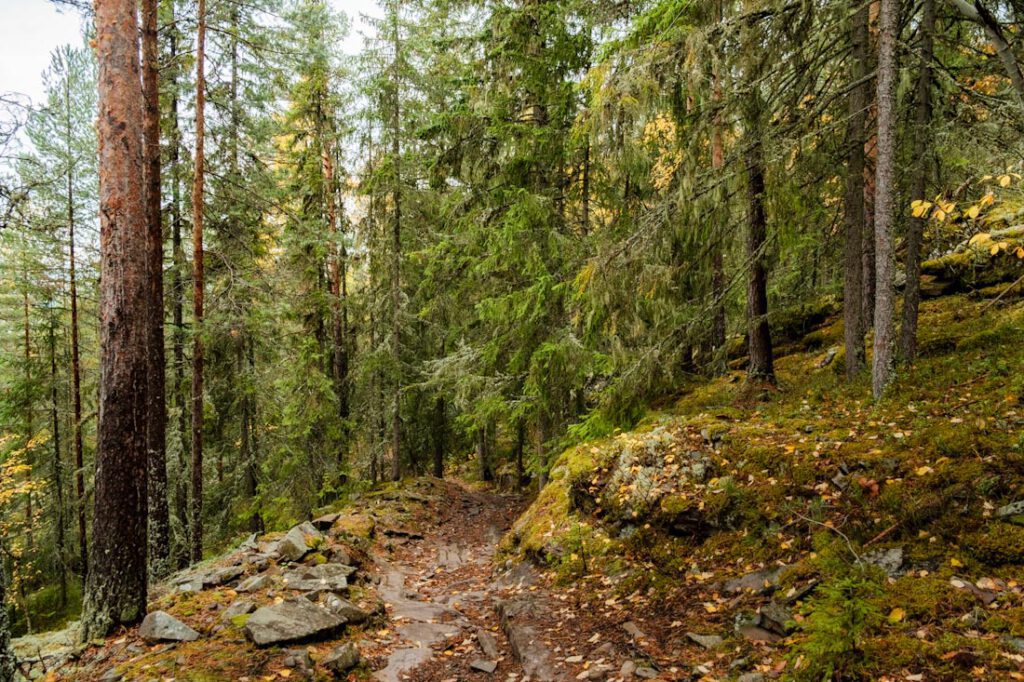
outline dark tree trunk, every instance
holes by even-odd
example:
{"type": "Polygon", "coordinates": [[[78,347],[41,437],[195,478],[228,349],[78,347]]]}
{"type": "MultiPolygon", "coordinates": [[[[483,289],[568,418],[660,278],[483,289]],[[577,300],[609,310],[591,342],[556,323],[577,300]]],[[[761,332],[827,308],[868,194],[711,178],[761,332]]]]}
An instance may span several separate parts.
{"type": "Polygon", "coordinates": [[[5,551],[0,537],[0,605],[4,605],[0,610],[0,680],[16,680],[17,660],[11,647],[11,630],[6,602],[8,582],[6,568],[5,551]]]}
{"type": "Polygon", "coordinates": [[[893,241],[895,210],[895,152],[897,53],[899,22],[898,17],[899,7],[898,0],[881,0],[877,96],[878,146],[876,177],[875,253],[876,275],[874,321],[875,332],[872,377],[873,396],[879,399],[892,380],[894,369],[894,330],[895,290],[894,277],[895,263],[893,241]]]}
{"type": "MultiPolygon", "coordinates": [[[[911,191],[911,200],[924,200],[927,178],[927,164],[926,159],[929,141],[928,131],[932,114],[931,100],[933,45],[936,16],[934,0],[924,0],[922,9],[920,58],[921,64],[917,85],[917,103],[915,121],[914,159],[916,164],[911,191]]],[[[917,333],[920,296],[921,246],[925,219],[912,217],[909,221],[907,235],[906,275],[900,336],[900,357],[908,363],[914,361],[917,351],[917,333]]]]}
{"type": "Polygon", "coordinates": [[[438,478],[443,477],[444,471],[444,462],[446,431],[446,405],[443,397],[439,396],[435,400],[434,418],[433,457],[432,465],[433,469],[433,475],[438,478]]]}
{"type": "MultiPolygon", "coordinates": [[[[725,291],[723,221],[715,221],[713,226],[712,243],[710,251],[711,276],[712,316],[710,337],[709,370],[714,377],[724,374],[727,369],[727,361],[725,345],[727,331],[725,309],[725,291]]],[[[717,70],[712,72],[712,97],[714,106],[712,138],[711,142],[712,168],[718,173],[724,166],[724,156],[723,127],[721,110],[722,88],[717,70]]],[[[721,21],[721,3],[716,1],[715,19],[721,21]]],[[[723,201],[719,211],[723,211],[726,205],[723,201]]]]}
{"type": "Polygon", "coordinates": [[[193,216],[193,328],[191,462],[190,558],[193,563],[201,561],[203,542],[203,380],[204,346],[203,342],[204,268],[203,237],[204,205],[204,187],[205,85],[205,58],[206,0],[198,0],[198,26],[196,60],[195,131],[196,138],[192,200],[193,216]]]}
{"type": "MultiPolygon", "coordinates": [[[[171,69],[170,123],[171,127],[170,162],[172,173],[171,227],[172,233],[172,310],[173,328],[174,398],[177,409],[177,428],[180,445],[177,449],[177,476],[175,481],[174,508],[176,523],[183,536],[176,545],[175,563],[179,569],[188,566],[190,555],[188,496],[188,467],[187,458],[190,446],[189,419],[189,401],[185,388],[185,363],[184,350],[185,344],[184,311],[185,285],[184,279],[185,256],[182,244],[181,181],[181,138],[178,116],[178,90],[177,69],[171,69]]],[[[170,61],[175,64],[178,56],[177,33],[173,29],[170,33],[170,61]]],[[[173,14],[169,23],[174,24],[173,14]]]]}
{"type": "MultiPolygon", "coordinates": [[[[52,468],[55,505],[56,545],[58,584],[58,605],[61,610],[67,606],[67,575],[65,549],[65,514],[63,468],[61,451],[58,403],[56,346],[54,325],[56,321],[51,319],[49,334],[50,372],[50,387],[53,458],[52,468]]],[[[4,607],[0,600],[0,608],[4,607]]]]}
{"type": "Polygon", "coordinates": [[[517,436],[515,450],[516,484],[516,489],[520,490],[524,484],[525,478],[524,455],[525,439],[526,435],[525,428],[525,424],[521,419],[517,423],[517,436]]]}
{"type": "Polygon", "coordinates": [[[767,223],[764,201],[765,187],[763,153],[760,135],[760,112],[748,113],[749,139],[746,154],[748,217],[746,241],[746,253],[748,262],[747,298],[749,363],[748,368],[748,381],[775,383],[772,345],[768,320],[767,277],[764,252],[767,239],[767,223]]]}
{"type": "Polygon", "coordinates": [[[861,0],[852,0],[851,41],[852,45],[850,78],[853,84],[848,97],[847,165],[845,209],[844,283],[845,366],[847,378],[852,379],[865,367],[863,261],[865,234],[864,176],[865,155],[864,148],[866,109],[868,102],[868,85],[865,79],[867,74],[868,8],[861,0]]]}
{"type": "MultiPolygon", "coordinates": [[[[72,167],[69,165],[67,176],[67,214],[69,234],[69,279],[71,318],[71,364],[73,420],[73,441],[75,472],[75,486],[76,496],[75,503],[78,531],[78,554],[79,570],[82,576],[86,576],[88,569],[88,552],[86,510],[86,496],[82,426],[81,375],[80,366],[78,306],[75,233],[76,221],[74,208],[72,167]]],[[[71,157],[70,138],[71,117],[70,106],[70,90],[65,93],[68,104],[67,118],[68,128],[68,156],[71,157]]]]}
{"type": "Polygon", "coordinates": [[[138,29],[135,0],[97,0],[95,4],[96,51],[99,65],[99,114],[98,118],[101,242],[100,310],[100,388],[95,485],[95,502],[90,565],[83,606],[81,635],[84,641],[105,636],[115,625],[136,623],[146,612],[147,580],[147,445],[146,440],[149,301],[146,196],[143,180],[143,102],[140,81],[138,29]]]}
{"type": "Polygon", "coordinates": [[[160,143],[160,99],[158,75],[159,67],[157,32],[157,0],[143,0],[141,4],[142,32],[142,63],[145,106],[143,126],[146,191],[146,212],[149,258],[149,357],[147,409],[148,488],[149,508],[149,570],[154,577],[162,577],[170,572],[170,530],[167,494],[165,380],[163,298],[163,246],[161,210],[160,143]]]}

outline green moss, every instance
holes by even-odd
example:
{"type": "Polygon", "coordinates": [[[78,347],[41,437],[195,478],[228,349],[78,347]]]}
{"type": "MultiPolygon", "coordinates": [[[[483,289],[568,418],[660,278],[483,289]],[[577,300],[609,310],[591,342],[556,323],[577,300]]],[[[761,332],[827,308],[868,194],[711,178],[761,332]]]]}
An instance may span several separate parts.
{"type": "Polygon", "coordinates": [[[963,544],[965,550],[982,563],[998,566],[1009,564],[1024,564],[1024,528],[1014,525],[1002,523],[994,523],[981,531],[969,534],[965,538],[963,544]]]}

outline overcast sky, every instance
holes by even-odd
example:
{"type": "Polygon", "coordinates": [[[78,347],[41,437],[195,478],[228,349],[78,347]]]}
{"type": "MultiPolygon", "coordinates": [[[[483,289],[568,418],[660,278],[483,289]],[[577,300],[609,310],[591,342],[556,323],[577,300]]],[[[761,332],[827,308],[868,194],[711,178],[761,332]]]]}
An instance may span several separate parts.
{"type": "MultiPolygon", "coordinates": [[[[81,19],[77,12],[65,9],[59,11],[50,0],[0,0],[0,93],[13,92],[27,95],[35,102],[41,101],[43,94],[42,73],[49,65],[51,51],[60,45],[68,43],[77,46],[81,44],[81,19]]],[[[358,20],[360,13],[379,15],[376,0],[330,0],[336,8],[350,15],[353,29],[341,49],[349,53],[357,53],[363,43],[359,31],[365,27],[358,20]]]]}

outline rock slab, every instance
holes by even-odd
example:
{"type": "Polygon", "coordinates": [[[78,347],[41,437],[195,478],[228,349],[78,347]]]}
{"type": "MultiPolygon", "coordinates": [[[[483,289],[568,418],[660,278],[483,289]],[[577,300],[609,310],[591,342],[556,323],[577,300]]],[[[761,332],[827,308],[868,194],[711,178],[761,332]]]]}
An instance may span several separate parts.
{"type": "Polygon", "coordinates": [[[148,642],[185,642],[197,640],[200,636],[198,632],[165,612],[161,611],[155,611],[147,614],[139,628],[139,636],[148,642]]]}
{"type": "Polygon", "coordinates": [[[286,642],[298,641],[329,634],[339,629],[346,623],[345,619],[305,599],[300,598],[286,601],[257,609],[247,621],[244,628],[245,636],[257,646],[266,646],[286,642]]]}

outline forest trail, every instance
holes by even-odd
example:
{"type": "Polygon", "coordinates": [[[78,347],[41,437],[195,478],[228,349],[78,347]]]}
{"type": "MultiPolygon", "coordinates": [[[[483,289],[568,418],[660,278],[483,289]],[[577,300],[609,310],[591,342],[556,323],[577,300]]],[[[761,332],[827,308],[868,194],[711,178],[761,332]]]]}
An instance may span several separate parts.
{"type": "Polygon", "coordinates": [[[525,503],[520,497],[470,489],[467,485],[454,481],[444,481],[442,494],[418,510],[414,521],[417,531],[385,530],[374,557],[380,581],[378,593],[386,605],[390,626],[396,638],[386,646],[386,665],[375,672],[375,678],[384,681],[465,679],[491,671],[496,675],[521,677],[524,673],[499,622],[497,605],[523,586],[499,574],[494,558],[501,538],[515,520],[525,503]]]}

